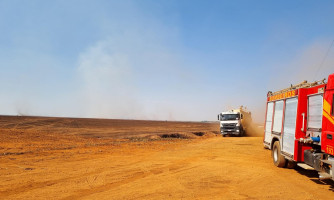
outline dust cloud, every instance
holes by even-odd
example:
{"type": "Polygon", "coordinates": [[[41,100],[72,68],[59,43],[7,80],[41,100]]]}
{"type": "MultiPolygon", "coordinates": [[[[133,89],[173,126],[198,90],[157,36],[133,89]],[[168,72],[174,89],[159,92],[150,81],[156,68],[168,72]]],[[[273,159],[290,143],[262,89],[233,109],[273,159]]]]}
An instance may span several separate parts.
{"type": "Polygon", "coordinates": [[[252,122],[251,122],[249,127],[246,132],[246,136],[251,137],[262,137],[264,134],[264,126],[260,124],[252,122]]]}
{"type": "MultiPolygon", "coordinates": [[[[251,137],[262,137],[264,133],[264,126],[260,123],[256,123],[253,118],[253,114],[254,113],[250,112],[242,115],[245,117],[243,117],[242,122],[243,126],[247,128],[246,129],[245,132],[246,136],[251,137]]],[[[262,115],[264,115],[263,113],[262,115]]]]}

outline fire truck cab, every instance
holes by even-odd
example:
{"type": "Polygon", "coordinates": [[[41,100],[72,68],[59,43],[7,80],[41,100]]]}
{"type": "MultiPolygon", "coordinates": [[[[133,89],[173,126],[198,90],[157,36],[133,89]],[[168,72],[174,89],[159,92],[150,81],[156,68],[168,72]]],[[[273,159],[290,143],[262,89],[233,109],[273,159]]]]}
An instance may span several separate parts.
{"type": "Polygon", "coordinates": [[[313,168],[319,172],[319,179],[334,179],[334,172],[332,168],[334,164],[334,74],[329,75],[327,83],[324,80],[311,83],[305,81],[301,83],[276,92],[268,92],[267,96],[266,115],[265,119],[264,138],[263,142],[265,147],[272,150],[272,156],[274,164],[278,167],[284,167],[293,168],[298,163],[303,163],[313,168]]]}

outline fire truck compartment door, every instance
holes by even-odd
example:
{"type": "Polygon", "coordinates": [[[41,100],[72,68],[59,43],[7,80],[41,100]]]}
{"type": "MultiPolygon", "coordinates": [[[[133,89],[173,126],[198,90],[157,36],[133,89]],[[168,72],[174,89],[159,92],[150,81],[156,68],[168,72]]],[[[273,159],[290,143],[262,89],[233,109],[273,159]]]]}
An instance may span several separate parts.
{"type": "Polygon", "coordinates": [[[308,101],[308,124],[307,128],[310,129],[319,129],[319,132],[322,126],[322,121],[323,103],[323,98],[322,94],[318,94],[320,95],[309,96],[308,101]]]}
{"type": "Polygon", "coordinates": [[[283,132],[282,145],[283,146],[282,150],[285,152],[291,154],[289,155],[294,155],[294,149],[295,137],[296,125],[297,109],[297,105],[298,101],[297,98],[286,99],[286,105],[285,107],[283,132]]]}
{"type": "Polygon", "coordinates": [[[276,101],[275,108],[274,117],[273,128],[273,132],[279,133],[280,135],[282,128],[283,112],[283,102],[284,104],[283,100],[279,100],[281,101],[276,101]]]}
{"type": "Polygon", "coordinates": [[[269,102],[267,106],[267,112],[265,128],[265,136],[264,141],[270,143],[271,143],[271,136],[272,120],[273,114],[274,102],[269,102]]]}

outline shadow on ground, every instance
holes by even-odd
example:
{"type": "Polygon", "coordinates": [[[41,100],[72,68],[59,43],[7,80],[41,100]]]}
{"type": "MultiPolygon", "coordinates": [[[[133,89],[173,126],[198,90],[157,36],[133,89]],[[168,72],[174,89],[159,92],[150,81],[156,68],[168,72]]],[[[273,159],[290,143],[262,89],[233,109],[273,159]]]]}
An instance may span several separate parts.
{"type": "Polygon", "coordinates": [[[322,185],[328,185],[330,191],[334,192],[334,181],[330,179],[324,180],[320,180],[319,177],[318,172],[315,170],[307,170],[297,166],[295,169],[298,173],[303,175],[309,177],[312,182],[322,185]]]}

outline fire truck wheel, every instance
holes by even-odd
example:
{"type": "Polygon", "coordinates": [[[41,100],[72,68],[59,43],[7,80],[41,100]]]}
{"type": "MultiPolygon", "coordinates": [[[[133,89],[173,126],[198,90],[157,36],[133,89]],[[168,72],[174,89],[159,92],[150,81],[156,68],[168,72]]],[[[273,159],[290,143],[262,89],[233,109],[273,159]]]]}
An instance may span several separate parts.
{"type": "Polygon", "coordinates": [[[272,156],[273,160],[275,166],[280,167],[281,167],[281,168],[285,166],[286,162],[286,160],[282,154],[281,155],[280,145],[279,141],[276,141],[273,146],[272,152],[272,156]]]}
{"type": "Polygon", "coordinates": [[[286,167],[290,169],[294,169],[296,167],[297,163],[294,161],[292,161],[288,160],[286,166],[286,167]]]}

